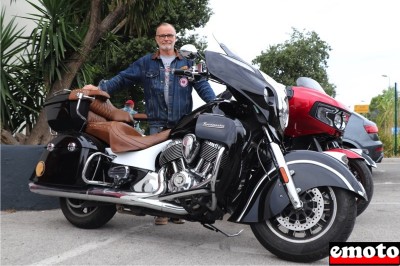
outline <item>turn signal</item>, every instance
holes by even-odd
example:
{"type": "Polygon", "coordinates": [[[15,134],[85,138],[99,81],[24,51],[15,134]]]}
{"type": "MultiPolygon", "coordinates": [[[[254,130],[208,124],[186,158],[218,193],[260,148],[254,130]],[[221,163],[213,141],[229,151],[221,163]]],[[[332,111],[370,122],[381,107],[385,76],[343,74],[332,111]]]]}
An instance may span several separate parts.
{"type": "Polygon", "coordinates": [[[39,161],[36,166],[35,172],[37,177],[38,176],[39,177],[43,175],[45,171],[45,165],[44,161],[39,161]]]}

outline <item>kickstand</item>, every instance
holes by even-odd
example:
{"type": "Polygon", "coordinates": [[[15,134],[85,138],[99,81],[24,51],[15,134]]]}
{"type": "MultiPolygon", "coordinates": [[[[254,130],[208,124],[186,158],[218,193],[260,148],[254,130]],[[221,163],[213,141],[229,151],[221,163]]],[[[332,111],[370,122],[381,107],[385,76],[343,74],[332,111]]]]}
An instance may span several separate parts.
{"type": "Polygon", "coordinates": [[[220,230],[216,227],[210,224],[206,224],[202,223],[203,226],[208,229],[216,232],[220,232],[221,233],[227,237],[234,237],[240,235],[244,229],[242,229],[238,232],[234,234],[228,234],[220,230]]]}

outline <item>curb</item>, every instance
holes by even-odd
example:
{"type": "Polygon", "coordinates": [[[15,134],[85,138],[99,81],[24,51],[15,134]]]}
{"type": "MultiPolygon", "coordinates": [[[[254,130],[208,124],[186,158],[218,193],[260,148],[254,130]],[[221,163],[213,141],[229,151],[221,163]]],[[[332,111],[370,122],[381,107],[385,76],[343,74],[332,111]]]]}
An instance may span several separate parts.
{"type": "Polygon", "coordinates": [[[45,145],[0,145],[1,155],[1,210],[46,210],[59,208],[58,198],[54,197],[41,195],[30,192],[28,185],[29,184],[29,180],[44,149],[45,145]]]}

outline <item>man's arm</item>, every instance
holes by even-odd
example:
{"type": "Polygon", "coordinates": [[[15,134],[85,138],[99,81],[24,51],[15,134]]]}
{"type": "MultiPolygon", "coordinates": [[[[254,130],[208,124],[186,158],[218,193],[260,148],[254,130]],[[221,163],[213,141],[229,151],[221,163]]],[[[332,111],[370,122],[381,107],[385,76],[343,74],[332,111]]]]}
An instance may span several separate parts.
{"type": "Polygon", "coordinates": [[[215,99],[216,97],[216,96],[208,81],[204,79],[194,83],[193,87],[194,87],[201,99],[207,103],[215,99]]]}
{"type": "Polygon", "coordinates": [[[141,83],[141,72],[139,59],[133,63],[126,69],[120,72],[112,78],[108,80],[101,80],[97,87],[91,84],[83,86],[83,89],[90,89],[94,90],[99,89],[104,91],[110,94],[114,92],[122,89],[129,88],[138,83],[141,83]]]}

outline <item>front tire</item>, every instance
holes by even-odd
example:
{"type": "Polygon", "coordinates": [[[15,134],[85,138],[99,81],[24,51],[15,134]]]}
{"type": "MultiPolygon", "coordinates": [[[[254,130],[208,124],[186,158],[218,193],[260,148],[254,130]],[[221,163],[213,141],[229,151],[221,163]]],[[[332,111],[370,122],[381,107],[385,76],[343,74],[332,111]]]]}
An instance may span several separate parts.
{"type": "Polygon", "coordinates": [[[112,219],[116,212],[116,206],[112,204],[108,205],[94,205],[93,202],[89,202],[84,200],[65,198],[60,198],[60,207],[64,215],[69,222],[75,226],[80,228],[87,229],[94,229],[99,228],[104,225],[110,220],[112,219]]]}
{"type": "Polygon", "coordinates": [[[355,159],[350,159],[349,162],[349,168],[350,170],[358,181],[362,184],[365,190],[366,194],[368,198],[368,201],[365,200],[358,197],[356,203],[357,207],[357,216],[358,216],[366,210],[372,198],[374,190],[374,186],[372,177],[372,173],[369,169],[367,165],[364,161],[365,160],[355,159]]]}
{"type": "Polygon", "coordinates": [[[356,208],[354,195],[340,188],[328,187],[311,188],[299,196],[304,204],[302,209],[299,211],[294,210],[292,205],[288,205],[280,214],[267,221],[251,224],[251,229],[260,243],[268,250],[280,258],[285,260],[299,262],[310,262],[322,259],[329,255],[329,242],[345,242],[352,232],[356,218],[356,208]]]}

